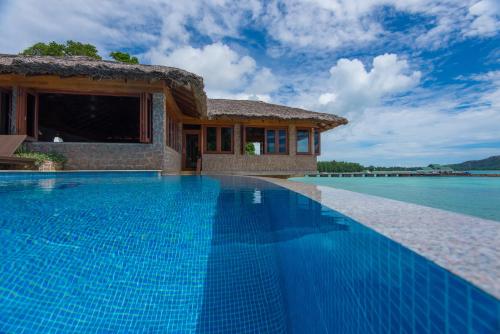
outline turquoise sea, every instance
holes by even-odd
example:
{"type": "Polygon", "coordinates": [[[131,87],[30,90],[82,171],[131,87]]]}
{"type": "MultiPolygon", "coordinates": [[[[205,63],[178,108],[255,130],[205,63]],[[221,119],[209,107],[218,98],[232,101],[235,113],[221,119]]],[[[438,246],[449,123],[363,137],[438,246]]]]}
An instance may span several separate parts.
{"type": "Polygon", "coordinates": [[[349,177],[345,178],[329,177],[304,177],[300,178],[292,178],[291,180],[349,190],[427,206],[456,212],[493,220],[500,221],[500,177],[387,177],[367,178],[349,177]]]}

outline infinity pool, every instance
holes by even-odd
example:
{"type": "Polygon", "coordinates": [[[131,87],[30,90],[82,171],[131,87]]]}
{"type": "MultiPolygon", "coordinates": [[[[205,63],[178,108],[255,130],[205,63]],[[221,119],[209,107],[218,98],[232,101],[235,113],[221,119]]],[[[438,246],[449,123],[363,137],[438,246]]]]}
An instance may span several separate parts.
{"type": "Polygon", "coordinates": [[[261,180],[238,177],[160,177],[154,173],[63,173],[57,174],[0,174],[0,242],[4,254],[0,258],[0,333],[136,333],[389,333],[498,333],[500,304],[498,300],[402,246],[354,221],[299,194],[261,180]]]}

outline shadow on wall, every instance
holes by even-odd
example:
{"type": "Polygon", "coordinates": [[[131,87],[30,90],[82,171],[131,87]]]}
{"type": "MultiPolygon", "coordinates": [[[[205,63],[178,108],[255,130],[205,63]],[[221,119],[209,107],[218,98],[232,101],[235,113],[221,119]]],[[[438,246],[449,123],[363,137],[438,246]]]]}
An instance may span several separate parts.
{"type": "Polygon", "coordinates": [[[362,333],[402,331],[439,333],[448,330],[493,333],[498,329],[498,301],[452,274],[398,244],[336,212],[325,208],[315,201],[283,188],[260,180],[226,176],[216,178],[221,184],[213,226],[211,248],[207,266],[202,309],[197,325],[197,333],[238,333],[247,332],[270,333],[362,333]]]}

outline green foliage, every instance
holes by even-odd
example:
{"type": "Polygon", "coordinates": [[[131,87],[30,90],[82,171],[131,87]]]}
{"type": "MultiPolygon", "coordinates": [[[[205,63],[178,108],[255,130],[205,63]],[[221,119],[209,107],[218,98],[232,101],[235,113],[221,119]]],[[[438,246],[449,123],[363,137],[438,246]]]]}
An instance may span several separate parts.
{"type": "Polygon", "coordinates": [[[343,172],[361,172],[365,170],[365,168],[361,165],[357,163],[348,162],[328,161],[321,161],[317,163],[319,173],[320,172],[332,172],[336,173],[343,172]]]}
{"type": "Polygon", "coordinates": [[[22,55],[39,56],[65,56],[65,46],[57,43],[53,41],[48,44],[42,43],[37,43],[26,49],[21,53],[22,55]]]}
{"type": "Polygon", "coordinates": [[[139,64],[138,58],[133,56],[132,56],[128,53],[117,51],[115,52],[111,52],[109,56],[115,60],[119,62],[131,64],[139,64]]]}
{"type": "Polygon", "coordinates": [[[245,146],[245,153],[248,155],[255,155],[255,147],[253,143],[247,143],[245,146]]]}
{"type": "Polygon", "coordinates": [[[451,164],[447,166],[455,170],[463,171],[470,170],[500,170],[500,156],[492,156],[486,159],[478,160],[468,161],[458,164],[451,164]]]}
{"type": "Polygon", "coordinates": [[[38,167],[41,165],[46,161],[50,161],[52,162],[64,164],[67,160],[67,158],[63,155],[59,153],[55,152],[46,153],[40,152],[35,152],[22,149],[19,149],[14,155],[18,157],[34,159],[35,161],[34,165],[38,167]]]}
{"type": "Polygon", "coordinates": [[[63,44],[59,44],[54,41],[47,44],[41,42],[37,43],[26,49],[21,53],[22,55],[41,56],[55,56],[59,57],[64,56],[85,56],[96,59],[101,59],[95,46],[91,44],[86,44],[70,40],[63,44]]]}

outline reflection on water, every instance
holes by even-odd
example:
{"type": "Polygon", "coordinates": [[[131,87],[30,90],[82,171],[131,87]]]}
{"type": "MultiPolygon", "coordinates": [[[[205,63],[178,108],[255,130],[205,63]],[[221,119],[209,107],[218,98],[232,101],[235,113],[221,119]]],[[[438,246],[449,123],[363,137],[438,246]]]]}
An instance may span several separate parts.
{"type": "Polygon", "coordinates": [[[495,333],[498,328],[498,301],[445,270],[396,243],[338,213],[323,207],[318,203],[296,193],[260,181],[227,177],[220,177],[221,189],[218,199],[212,234],[212,247],[208,262],[202,311],[197,326],[198,333],[230,333],[254,331],[261,333],[378,333],[399,332],[430,333],[460,332],[495,333]],[[260,202],[255,202],[256,188],[260,190],[260,202]]]}

